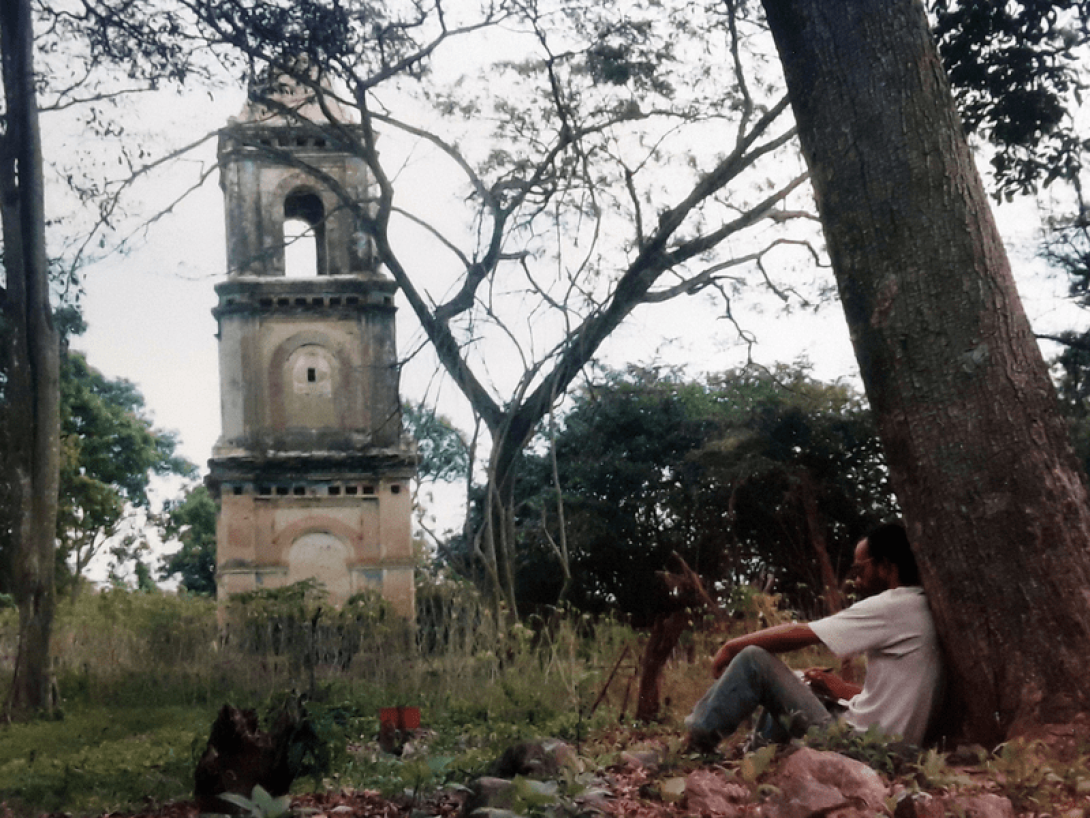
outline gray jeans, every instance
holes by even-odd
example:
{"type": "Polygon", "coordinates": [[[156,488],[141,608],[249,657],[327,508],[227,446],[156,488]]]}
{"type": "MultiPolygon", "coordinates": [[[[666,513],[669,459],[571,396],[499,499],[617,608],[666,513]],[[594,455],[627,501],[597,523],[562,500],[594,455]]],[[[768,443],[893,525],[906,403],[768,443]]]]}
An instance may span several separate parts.
{"type": "Polygon", "coordinates": [[[793,736],[802,736],[810,727],[826,725],[834,719],[821,701],[797,675],[777,658],[762,648],[750,646],[738,653],[718,679],[697,703],[685,722],[693,744],[710,749],[737,729],[739,725],[759,707],[764,706],[765,713],[758,723],[757,732],[763,739],[783,743],[793,736]]]}

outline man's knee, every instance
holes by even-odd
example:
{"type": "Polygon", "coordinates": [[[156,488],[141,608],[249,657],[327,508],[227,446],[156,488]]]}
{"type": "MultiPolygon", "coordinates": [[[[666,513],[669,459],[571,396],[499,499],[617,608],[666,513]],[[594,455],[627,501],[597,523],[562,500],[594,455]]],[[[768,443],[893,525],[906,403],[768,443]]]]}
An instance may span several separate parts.
{"type": "Polygon", "coordinates": [[[752,669],[766,668],[774,665],[783,664],[776,657],[765,649],[757,646],[752,645],[744,648],[733,658],[732,663],[737,662],[740,667],[752,669]]]}
{"type": "Polygon", "coordinates": [[[744,648],[737,654],[736,658],[741,658],[745,657],[748,660],[759,660],[763,661],[766,657],[771,659],[772,655],[765,649],[755,645],[751,645],[744,648]]]}

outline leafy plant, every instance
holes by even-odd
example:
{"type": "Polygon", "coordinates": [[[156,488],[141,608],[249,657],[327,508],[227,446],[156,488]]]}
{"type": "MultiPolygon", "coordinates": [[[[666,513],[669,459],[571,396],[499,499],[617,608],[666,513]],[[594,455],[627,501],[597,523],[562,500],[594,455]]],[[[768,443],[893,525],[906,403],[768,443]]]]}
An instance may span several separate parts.
{"type": "Polygon", "coordinates": [[[285,795],[273,798],[261,785],[255,785],[250,798],[234,793],[224,793],[219,796],[221,799],[247,810],[253,818],[281,818],[291,813],[291,799],[289,795],[285,795]]]}
{"type": "Polygon", "coordinates": [[[894,739],[874,727],[862,733],[843,722],[835,722],[827,726],[811,728],[804,740],[809,746],[834,751],[863,762],[875,769],[893,777],[910,768],[917,759],[920,751],[916,746],[894,739]]]}
{"type": "Polygon", "coordinates": [[[768,771],[776,755],[778,748],[776,744],[771,744],[746,754],[741,761],[739,771],[742,778],[747,784],[755,784],[760,777],[768,771]]]}
{"type": "Polygon", "coordinates": [[[946,755],[931,747],[921,754],[913,766],[916,782],[922,789],[961,790],[975,785],[970,777],[950,767],[946,755]]]}
{"type": "Polygon", "coordinates": [[[1027,741],[1016,739],[1000,745],[984,764],[985,769],[993,776],[1003,794],[1011,800],[1016,812],[1052,812],[1058,802],[1073,797],[1086,797],[1090,792],[1090,761],[1086,754],[1080,753],[1073,758],[1065,758],[1039,740],[1027,741]]]}
{"type": "Polygon", "coordinates": [[[439,786],[445,782],[453,757],[441,755],[431,755],[424,758],[415,758],[401,762],[398,772],[398,779],[402,788],[414,804],[426,790],[439,786]]]}

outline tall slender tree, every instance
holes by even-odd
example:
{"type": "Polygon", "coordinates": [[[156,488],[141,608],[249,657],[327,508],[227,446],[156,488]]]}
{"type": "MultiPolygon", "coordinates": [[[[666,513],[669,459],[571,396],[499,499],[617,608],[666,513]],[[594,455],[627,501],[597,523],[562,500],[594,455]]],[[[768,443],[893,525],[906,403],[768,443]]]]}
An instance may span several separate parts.
{"type": "Polygon", "coordinates": [[[979,740],[999,739],[1043,722],[1066,721],[1090,710],[1084,678],[1090,647],[1090,503],[1046,369],[1025,314],[919,0],[857,0],[847,4],[814,0],[762,0],[780,54],[836,277],[864,382],[943,641],[957,691],[961,694],[968,731],[979,740]]]}
{"type": "Polygon", "coordinates": [[[10,455],[7,465],[11,506],[15,511],[12,523],[14,593],[19,611],[18,654],[6,711],[9,717],[49,708],[49,649],[54,609],[54,543],[58,498],[59,434],[59,339],[50,308],[48,259],[45,244],[45,218],[41,144],[33,62],[34,41],[30,0],[6,0],[0,7],[0,52],[4,96],[3,131],[0,137],[0,218],[2,222],[4,283],[0,298],[3,320],[3,414],[10,455]]]}

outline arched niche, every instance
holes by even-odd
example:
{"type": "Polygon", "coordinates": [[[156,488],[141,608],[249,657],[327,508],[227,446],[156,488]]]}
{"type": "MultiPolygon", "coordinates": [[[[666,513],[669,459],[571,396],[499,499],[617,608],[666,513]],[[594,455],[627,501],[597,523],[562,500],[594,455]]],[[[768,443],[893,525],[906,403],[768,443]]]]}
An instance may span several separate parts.
{"type": "Polygon", "coordinates": [[[323,585],[333,599],[342,601],[351,595],[351,580],[348,568],[349,549],[341,539],[326,531],[311,531],[300,536],[293,542],[288,552],[288,584],[308,579],[314,579],[323,585]]]}
{"type": "Polygon", "coordinates": [[[306,343],[297,347],[284,358],[280,380],[284,387],[283,402],[285,427],[334,428],[339,424],[335,398],[340,367],[334,354],[323,345],[316,343],[306,343]]]}

